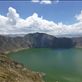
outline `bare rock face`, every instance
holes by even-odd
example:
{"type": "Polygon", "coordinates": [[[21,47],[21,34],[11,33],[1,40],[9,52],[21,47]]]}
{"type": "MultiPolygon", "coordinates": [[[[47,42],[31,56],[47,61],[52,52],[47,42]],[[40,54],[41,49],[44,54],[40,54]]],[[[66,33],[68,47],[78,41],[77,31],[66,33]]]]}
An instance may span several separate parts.
{"type": "Polygon", "coordinates": [[[43,33],[30,33],[32,34],[28,34],[24,36],[25,41],[29,42],[30,44],[29,45],[33,48],[55,48],[53,49],[62,48],[73,48],[75,45],[72,39],[71,38],[61,37],[54,37],[54,36],[43,33]]]}
{"type": "Polygon", "coordinates": [[[13,61],[6,56],[4,55],[0,55],[0,82],[44,82],[42,78],[43,77],[42,73],[32,71],[26,68],[21,64],[14,61],[13,61]]]}

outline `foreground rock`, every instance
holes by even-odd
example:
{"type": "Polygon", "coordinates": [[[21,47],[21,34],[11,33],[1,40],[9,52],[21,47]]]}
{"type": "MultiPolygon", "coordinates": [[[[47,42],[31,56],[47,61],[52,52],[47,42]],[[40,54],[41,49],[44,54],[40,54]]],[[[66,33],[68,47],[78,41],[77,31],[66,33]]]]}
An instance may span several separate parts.
{"type": "Polygon", "coordinates": [[[6,56],[2,54],[2,56],[0,53],[0,82],[44,82],[42,78],[43,77],[42,73],[31,71],[32,70],[27,69],[21,64],[14,61],[13,61],[6,56]]]}

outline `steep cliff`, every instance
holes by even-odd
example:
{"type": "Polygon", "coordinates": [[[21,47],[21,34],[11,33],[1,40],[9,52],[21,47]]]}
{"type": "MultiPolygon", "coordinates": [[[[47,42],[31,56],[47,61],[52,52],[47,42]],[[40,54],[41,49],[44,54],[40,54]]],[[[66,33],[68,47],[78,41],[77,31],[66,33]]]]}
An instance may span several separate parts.
{"type": "Polygon", "coordinates": [[[72,39],[68,38],[58,38],[47,34],[41,33],[32,33],[34,34],[29,34],[24,36],[25,41],[28,41],[30,43],[30,47],[37,48],[70,48],[74,47],[74,43],[72,39]]]}

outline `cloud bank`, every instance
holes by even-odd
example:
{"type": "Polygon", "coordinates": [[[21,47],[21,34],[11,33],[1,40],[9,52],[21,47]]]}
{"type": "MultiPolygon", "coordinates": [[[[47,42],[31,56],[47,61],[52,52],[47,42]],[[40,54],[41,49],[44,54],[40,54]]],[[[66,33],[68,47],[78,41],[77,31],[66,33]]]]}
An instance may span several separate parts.
{"type": "Polygon", "coordinates": [[[66,37],[72,36],[70,37],[75,36],[81,36],[82,34],[82,10],[81,13],[79,15],[75,15],[76,19],[78,22],[71,25],[66,25],[61,22],[62,23],[56,23],[52,21],[49,21],[45,19],[41,16],[40,18],[37,13],[35,13],[31,16],[30,16],[25,19],[21,18],[19,14],[17,13],[16,9],[15,9],[11,7],[9,7],[8,10],[7,16],[0,15],[0,34],[25,34],[29,33],[40,32],[50,34],[56,36],[58,36],[63,37],[61,36],[66,37]]]}

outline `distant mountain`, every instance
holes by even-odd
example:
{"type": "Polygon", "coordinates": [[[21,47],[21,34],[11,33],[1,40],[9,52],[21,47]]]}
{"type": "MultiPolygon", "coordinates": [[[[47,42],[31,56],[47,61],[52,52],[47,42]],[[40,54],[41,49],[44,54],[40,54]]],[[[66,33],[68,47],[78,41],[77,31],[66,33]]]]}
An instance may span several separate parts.
{"type": "Polygon", "coordinates": [[[76,37],[72,38],[58,37],[60,38],[56,37],[54,37],[54,36],[43,33],[30,33],[32,34],[28,34],[22,37],[16,36],[17,37],[5,36],[0,35],[0,52],[4,52],[9,51],[18,50],[26,48],[56,48],[54,49],[61,48],[71,48],[78,47],[82,47],[82,37],[74,38],[76,37]]]}

